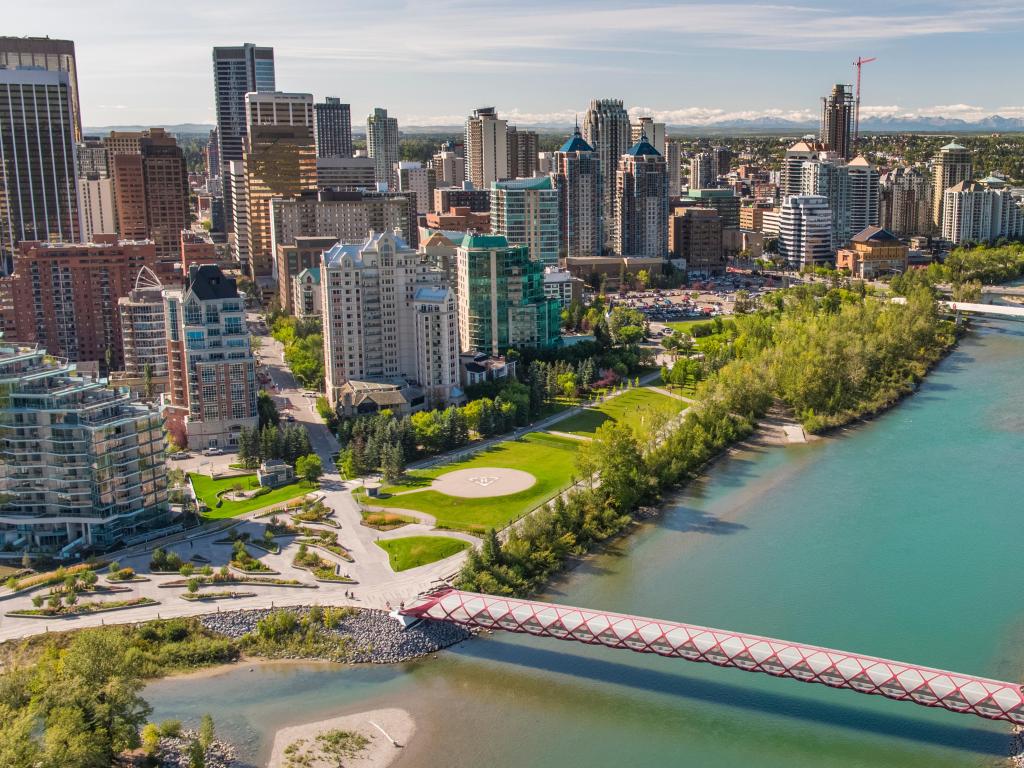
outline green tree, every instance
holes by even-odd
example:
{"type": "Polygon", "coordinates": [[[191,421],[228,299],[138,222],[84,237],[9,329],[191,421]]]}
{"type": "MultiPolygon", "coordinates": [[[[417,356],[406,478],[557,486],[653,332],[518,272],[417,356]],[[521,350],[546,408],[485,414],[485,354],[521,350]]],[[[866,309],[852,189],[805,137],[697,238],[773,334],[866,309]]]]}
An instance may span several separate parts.
{"type": "Polygon", "coordinates": [[[265,390],[260,390],[257,397],[258,427],[260,431],[269,426],[278,427],[280,417],[276,405],[270,395],[265,390]]]}
{"type": "Polygon", "coordinates": [[[320,457],[314,453],[310,453],[299,457],[296,461],[295,469],[297,475],[310,484],[314,484],[319,480],[323,473],[322,463],[320,457]]]}

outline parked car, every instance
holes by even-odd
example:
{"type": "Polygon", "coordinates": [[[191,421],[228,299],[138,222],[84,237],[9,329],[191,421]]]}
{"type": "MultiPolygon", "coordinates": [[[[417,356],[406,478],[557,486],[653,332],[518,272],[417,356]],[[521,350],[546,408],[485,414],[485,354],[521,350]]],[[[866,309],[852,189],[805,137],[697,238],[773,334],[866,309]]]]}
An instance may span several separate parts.
{"type": "Polygon", "coordinates": [[[186,451],[178,451],[170,454],[169,458],[172,460],[178,461],[190,458],[191,454],[186,451]]]}
{"type": "Polygon", "coordinates": [[[202,455],[207,456],[219,456],[224,454],[224,452],[221,448],[215,447],[210,447],[202,450],[202,455]]]}
{"type": "Polygon", "coordinates": [[[294,415],[290,413],[288,413],[284,415],[284,417],[285,421],[290,422],[295,422],[296,420],[294,415]]]}

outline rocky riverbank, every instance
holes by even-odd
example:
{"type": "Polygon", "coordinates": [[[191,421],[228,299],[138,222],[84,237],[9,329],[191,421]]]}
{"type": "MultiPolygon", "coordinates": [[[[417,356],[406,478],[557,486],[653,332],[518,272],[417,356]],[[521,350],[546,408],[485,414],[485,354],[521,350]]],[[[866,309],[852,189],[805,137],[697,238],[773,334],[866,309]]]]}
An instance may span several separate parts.
{"type": "MultiPolygon", "coordinates": [[[[191,754],[192,745],[198,737],[198,732],[190,730],[184,730],[178,736],[162,737],[159,742],[158,753],[159,768],[190,768],[193,764],[191,754]]],[[[236,751],[232,745],[215,739],[203,753],[203,765],[207,768],[230,768],[235,765],[236,751]]]]}
{"type": "Polygon", "coordinates": [[[1010,763],[1013,768],[1024,768],[1024,727],[1020,726],[1014,726],[1010,749],[1010,763]]]}
{"type": "MultiPolygon", "coordinates": [[[[329,660],[351,663],[395,663],[407,661],[430,654],[468,639],[474,633],[453,623],[424,620],[409,628],[405,628],[382,610],[362,609],[342,618],[335,626],[324,630],[338,636],[341,656],[329,660]]],[[[254,631],[259,621],[276,609],[253,609],[202,615],[199,619],[208,630],[236,639],[254,631]]],[[[301,617],[310,611],[308,607],[284,609],[301,617]]],[[[298,658],[299,656],[284,655],[277,658],[298,658]]]]}

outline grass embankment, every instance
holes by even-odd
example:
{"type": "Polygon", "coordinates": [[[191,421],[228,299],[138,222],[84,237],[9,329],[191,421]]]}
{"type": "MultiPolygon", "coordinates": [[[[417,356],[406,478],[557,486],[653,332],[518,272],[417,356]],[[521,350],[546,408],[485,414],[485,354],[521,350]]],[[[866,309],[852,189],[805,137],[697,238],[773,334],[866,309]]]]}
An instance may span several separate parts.
{"type": "Polygon", "coordinates": [[[554,423],[551,428],[558,431],[588,436],[592,436],[599,426],[608,421],[626,424],[639,433],[643,434],[650,428],[651,422],[661,424],[665,417],[672,417],[686,407],[686,403],[644,387],[627,391],[600,404],[586,409],[564,420],[554,423]]]}
{"type": "Polygon", "coordinates": [[[469,542],[448,537],[436,536],[412,536],[385,540],[377,540],[376,544],[388,554],[392,571],[399,572],[441,560],[465,550],[470,546],[469,542]]]}
{"type": "Polygon", "coordinates": [[[372,506],[420,511],[434,516],[438,527],[480,534],[492,528],[501,529],[551,498],[571,484],[574,470],[574,456],[579,447],[577,441],[541,433],[531,433],[518,440],[506,441],[479,452],[467,460],[428,469],[410,472],[406,481],[401,484],[382,488],[383,494],[402,494],[369,499],[361,495],[359,499],[372,506]],[[411,493],[402,492],[428,486],[432,479],[454,470],[486,467],[514,468],[533,474],[537,481],[530,489],[499,497],[473,498],[452,497],[430,489],[411,493]]]}
{"type": "Polygon", "coordinates": [[[208,476],[190,472],[189,476],[197,496],[208,508],[203,514],[204,519],[212,520],[229,518],[291,500],[300,497],[316,488],[302,481],[296,482],[273,489],[266,493],[238,501],[220,500],[217,493],[230,491],[239,483],[245,491],[252,491],[260,488],[255,474],[241,475],[216,480],[208,476]]]}
{"type": "Polygon", "coordinates": [[[416,522],[416,519],[410,516],[384,512],[367,512],[365,511],[361,513],[362,517],[362,525],[384,531],[395,529],[416,522]]]}

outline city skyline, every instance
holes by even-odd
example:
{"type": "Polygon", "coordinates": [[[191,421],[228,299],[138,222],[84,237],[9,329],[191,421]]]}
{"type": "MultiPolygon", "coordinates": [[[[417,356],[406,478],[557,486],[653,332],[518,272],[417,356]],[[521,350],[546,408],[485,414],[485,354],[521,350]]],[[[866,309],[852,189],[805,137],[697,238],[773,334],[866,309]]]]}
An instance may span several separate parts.
{"type": "Polygon", "coordinates": [[[852,14],[831,0],[782,6],[751,2],[669,4],[655,1],[630,9],[572,0],[543,4],[532,0],[513,9],[468,7],[464,0],[422,6],[390,1],[368,9],[354,3],[308,3],[302,15],[267,20],[274,12],[268,2],[218,4],[180,3],[175,17],[155,19],[146,10],[121,19],[113,36],[106,16],[60,0],[45,29],[31,8],[14,8],[7,17],[10,34],[74,39],[79,62],[83,122],[88,126],[214,122],[210,49],[247,42],[275,48],[280,90],[337,96],[352,106],[353,124],[360,125],[374,106],[386,106],[402,126],[459,125],[477,105],[494,102],[512,124],[571,124],[593,96],[623,98],[634,115],[649,114],[666,123],[693,125],[767,117],[803,121],[816,119],[817,100],[835,83],[853,81],[852,61],[858,54],[880,58],[866,70],[862,116],[937,116],[973,120],[992,115],[1024,118],[1024,104],[1014,103],[1011,71],[1000,65],[1011,42],[1024,28],[1024,8],[998,0],[965,9],[946,1],[887,3],[870,0],[852,14]],[[919,78],[926,61],[944,47],[957,50],[960,66],[923,82],[919,78]],[[425,32],[441,21],[453,45],[439,48],[425,32]]]}

